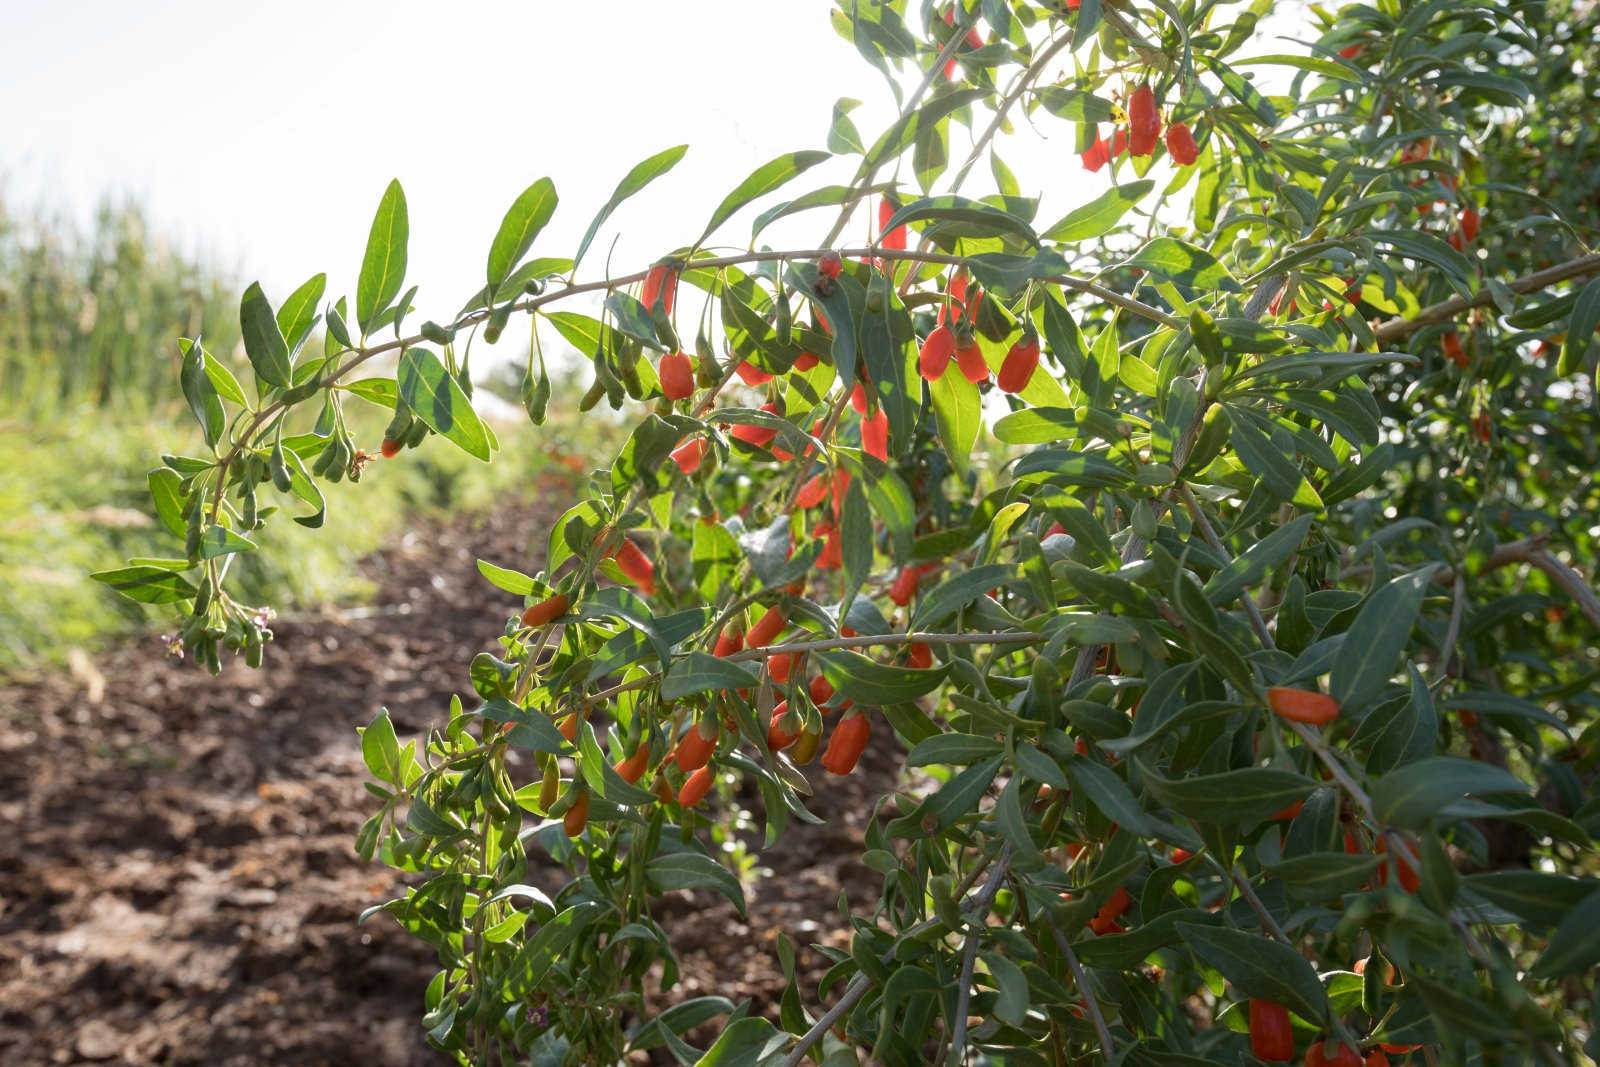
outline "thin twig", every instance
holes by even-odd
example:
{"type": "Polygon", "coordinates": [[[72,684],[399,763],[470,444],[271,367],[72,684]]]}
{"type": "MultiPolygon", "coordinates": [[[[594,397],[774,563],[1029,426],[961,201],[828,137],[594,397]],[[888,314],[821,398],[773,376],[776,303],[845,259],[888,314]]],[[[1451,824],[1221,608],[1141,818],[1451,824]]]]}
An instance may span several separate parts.
{"type": "Polygon", "coordinates": [[[1046,919],[1058,947],[1064,956],[1073,975],[1075,984],[1081,994],[1086,1011],[1101,1043],[1101,1054],[1108,1064],[1115,1060],[1114,1043],[1105,1019],[1089,985],[1085,970],[1067,938],[1056,926],[1046,919]]]}
{"type": "Polygon", "coordinates": [[[953,1021],[949,1064],[958,1067],[966,1060],[967,1018],[978,939],[1001,883],[1004,879],[1012,858],[1012,846],[1009,841],[1003,847],[988,880],[976,896],[969,920],[971,925],[964,950],[955,1011],[953,1021]]]}
{"type": "MultiPolygon", "coordinates": [[[[1489,305],[1494,299],[1494,293],[1486,285],[1475,296],[1468,298],[1458,296],[1423,309],[1409,318],[1389,320],[1377,326],[1373,333],[1378,342],[1387,342],[1407,335],[1426,326],[1453,318],[1470,309],[1489,305]]],[[[1506,286],[1514,293],[1522,294],[1539,290],[1559,282],[1600,272],[1600,253],[1590,253],[1508,282],[1506,286]]]]}

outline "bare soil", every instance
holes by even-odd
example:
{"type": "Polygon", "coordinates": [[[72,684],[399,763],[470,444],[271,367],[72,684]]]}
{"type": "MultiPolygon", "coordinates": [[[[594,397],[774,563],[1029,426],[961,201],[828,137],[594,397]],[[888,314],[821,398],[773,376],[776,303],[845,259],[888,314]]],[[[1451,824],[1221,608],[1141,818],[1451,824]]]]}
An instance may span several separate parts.
{"type": "MultiPolygon", "coordinates": [[[[0,1064],[208,1065],[434,1065],[450,1060],[426,1045],[419,1024],[423,990],[438,962],[385,915],[357,926],[359,911],[403,891],[398,875],[354,856],[352,839],[371,806],[354,730],[386,705],[403,738],[442,722],[452,693],[470,694],[465,667],[475,652],[490,648],[515,600],[480,580],[476,558],[527,567],[570,486],[553,475],[537,503],[470,520],[426,524],[364,564],[381,589],[371,609],[280,621],[263,670],[232,663],[215,680],[189,663],[169,660],[155,639],[115,649],[76,670],[0,686],[0,1064]]],[[[879,879],[857,860],[872,798],[892,782],[899,762],[885,731],[854,776],[821,782],[811,806],[827,824],[796,826],[760,862],[775,873],[750,887],[748,921],[717,896],[680,894],[660,909],[679,951],[683,977],[672,999],[708,994],[755,999],[758,1011],[774,1018],[783,981],[772,946],[781,929],[799,945],[808,1001],[827,963],[809,944],[847,945],[849,934],[836,906],[842,888],[859,907],[876,893],[879,879]]]]}

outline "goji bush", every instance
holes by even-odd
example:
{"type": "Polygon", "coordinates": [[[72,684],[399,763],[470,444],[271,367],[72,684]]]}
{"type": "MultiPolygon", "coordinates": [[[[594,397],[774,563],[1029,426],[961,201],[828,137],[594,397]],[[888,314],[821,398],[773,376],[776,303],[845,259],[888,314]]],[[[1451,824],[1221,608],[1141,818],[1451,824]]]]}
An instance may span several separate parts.
{"type": "Polygon", "coordinates": [[[542,570],[484,561],[484,578],[528,605],[466,669],[471,689],[425,737],[403,741],[382,712],[360,734],[376,800],[356,848],[416,878],[384,911],[439,952],[423,1026],[459,1062],[602,1063],[654,1048],[684,1063],[1007,1063],[1570,1063],[1593,1054],[1600,897],[1594,852],[1599,601],[1581,567],[1595,559],[1595,357],[1600,261],[1555,207],[1486,169],[1484,130],[1504,146],[1539,112],[1548,41],[1582,39],[1526,4],[1391,1],[1306,14],[1304,46],[1266,55],[1255,24],[1273,5],[1119,0],[908,5],[859,0],[831,12],[837,30],[894,85],[899,117],[865,138],[840,100],[822,150],[783,154],[736,184],[688,245],[609,277],[579,270],[615,209],[681,160],[682,145],[648,157],[624,177],[569,257],[541,241],[558,196],[544,179],[518,197],[488,249],[485,284],[452,319],[411,328],[406,199],[397,182],[381,198],[351,304],[315,277],[276,306],[252,285],[239,313],[254,382],[241,384],[196,338],[184,341],[181,385],[212,452],[167,458],[149,477],[157,511],[186,552],[98,576],[134,598],[183,611],[179,642],[214,672],[225,649],[260,662],[268,614],[228,596],[227,568],[279,505],[316,527],[330,483],[440,438],[488,461],[497,439],[472,406],[469,349],[532,321],[522,400],[535,426],[553,403],[627,411],[632,434],[550,531],[542,570]],[[850,775],[867,748],[898,743],[917,774],[874,809],[861,861],[883,877],[878,899],[843,901],[854,937],[813,994],[794,983],[795,946],[776,942],[789,985],[771,1020],[714,995],[646,1010],[647,977],[669,997],[678,971],[656,905],[669,890],[712,889],[744,908],[743,886],[707,843],[721,780],[758,786],[771,849],[826,775],[850,775]],[[1050,172],[1016,176],[997,153],[997,133],[1026,123],[1052,139],[1050,172]],[[542,350],[559,336],[594,364],[584,397],[552,397],[542,350]],[[803,213],[836,217],[811,248],[762,245],[768,224],[803,213]],[[395,413],[375,453],[350,440],[342,408],[357,400],[395,413]],[[1080,206],[1050,223],[1029,188],[1070,189],[1080,206]],[[761,201],[746,247],[713,240],[737,213],[761,201]],[[569,868],[565,885],[529,884],[531,852],[569,868]],[[795,192],[802,175],[825,163],[849,178],[795,192]],[[683,1036],[721,1020],[707,1051],[683,1036]]]}

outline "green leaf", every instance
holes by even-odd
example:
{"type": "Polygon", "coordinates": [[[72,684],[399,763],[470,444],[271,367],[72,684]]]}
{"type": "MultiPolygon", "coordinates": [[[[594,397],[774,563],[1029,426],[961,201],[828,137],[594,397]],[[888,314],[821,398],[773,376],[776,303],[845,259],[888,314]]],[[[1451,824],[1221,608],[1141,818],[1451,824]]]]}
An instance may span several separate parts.
{"type": "Polygon", "coordinates": [[[830,128],[826,144],[829,151],[839,155],[850,154],[863,155],[866,150],[856,126],[849,117],[849,113],[861,105],[861,101],[853,98],[841,97],[834,103],[830,128]]]}
{"type": "Polygon", "coordinates": [[[380,781],[404,787],[404,769],[401,762],[399,741],[386,708],[381,710],[370,724],[359,731],[363,758],[369,770],[380,781]]]}
{"type": "Polygon", "coordinates": [[[490,583],[507,592],[523,597],[542,587],[530,577],[518,571],[498,566],[478,558],[476,565],[480,572],[490,583]]]}
{"type": "Polygon", "coordinates": [[[208,352],[202,349],[205,373],[220,396],[224,399],[248,409],[251,405],[237,380],[229,369],[208,352]]]}
{"type": "Polygon", "coordinates": [[[993,424],[992,431],[996,438],[1008,444],[1041,444],[1074,439],[1080,434],[1073,409],[1054,407],[1038,407],[1012,412],[1002,417],[993,424]]]}
{"type": "Polygon", "coordinates": [[[1205,585],[1206,596],[1214,604],[1220,605],[1232,602],[1247,588],[1261,581],[1268,571],[1285,561],[1298,549],[1314,520],[1314,516],[1304,515],[1278,528],[1257,542],[1210,578],[1205,585]]]}
{"type": "Polygon", "coordinates": [[[306,281],[302,286],[295,290],[277,311],[276,320],[279,331],[291,353],[298,351],[309,336],[315,325],[317,318],[316,308],[324,293],[326,281],[326,273],[319,273],[306,281]]]}
{"type": "Polygon", "coordinates": [[[931,240],[964,238],[992,238],[1000,234],[1009,234],[1036,248],[1040,240],[1026,220],[999,208],[961,196],[944,195],[919,199],[901,207],[882,228],[884,232],[890,232],[905,224],[931,221],[934,225],[923,227],[922,232],[931,240]]]}
{"type": "Polygon", "coordinates": [[[745,899],[738,877],[713,859],[697,853],[681,852],[656,856],[645,865],[645,873],[653,891],[660,892],[681,889],[713,889],[728,899],[742,916],[745,912],[745,899]]]}
{"type": "Polygon", "coordinates": [[[991,737],[954,732],[933,735],[917,743],[906,756],[905,764],[908,768],[934,765],[966,765],[995,756],[1003,751],[1002,743],[991,737]]]}
{"type": "Polygon", "coordinates": [[[932,816],[941,830],[963,818],[974,813],[980,800],[991,785],[1003,761],[1003,756],[998,755],[965,769],[954,776],[927,798],[911,818],[920,826],[928,816],[932,816]]]}
{"type": "Polygon", "coordinates": [[[497,289],[527,252],[539,233],[549,221],[557,205],[558,199],[553,182],[548,178],[541,178],[522,192],[507,211],[491,244],[487,260],[487,282],[490,289],[497,289]]]}
{"type": "Polygon", "coordinates": [[[574,267],[581,261],[599,229],[620,204],[643,189],[654,180],[670,171],[683,157],[689,147],[685,144],[668,148],[649,157],[634,166],[617,186],[608,200],[591,222],[572,261],[574,267]]]}
{"type": "Polygon", "coordinates": [[[1292,858],[1266,867],[1272,876],[1282,882],[1291,894],[1302,899],[1317,901],[1330,900],[1347,891],[1354,891],[1370,878],[1382,861],[1381,857],[1373,855],[1350,855],[1342,853],[1322,852],[1292,858]]]}
{"type": "Polygon", "coordinates": [[[359,277],[356,296],[357,321],[363,333],[368,333],[378,316],[399,294],[406,273],[409,230],[406,201],[400,182],[396,179],[391,181],[381,199],[371,227],[359,277]]]}
{"type": "Polygon", "coordinates": [[[1383,825],[1418,829],[1443,808],[1467,796],[1505,793],[1526,795],[1532,790],[1529,785],[1508,772],[1492,765],[1455,757],[1435,757],[1399,767],[1373,784],[1371,796],[1375,814],[1383,825]]]}
{"type": "Polygon", "coordinates": [[[1066,762],[1066,769],[1073,782],[1084,795],[1111,820],[1132,833],[1143,836],[1152,833],[1151,823],[1125,782],[1112,770],[1083,756],[1074,755],[1066,762]]]}
{"type": "Polygon", "coordinates": [[[163,567],[139,565],[129,567],[92,573],[91,578],[108,586],[129,599],[142,603],[157,604],[173,603],[191,599],[196,595],[197,588],[179,574],[163,567]]]}
{"type": "Polygon", "coordinates": [[[704,231],[694,244],[698,247],[724,222],[742,207],[762,196],[778,188],[813,166],[832,157],[826,151],[800,151],[781,155],[757,168],[726,197],[714,212],[704,231]]]}
{"type": "Polygon", "coordinates": [[[840,610],[845,612],[871,570],[874,555],[872,514],[860,480],[852,479],[845,496],[840,519],[840,534],[843,570],[845,577],[845,593],[840,610]]]}
{"type": "Polygon", "coordinates": [[[1218,290],[1226,292],[1240,292],[1241,288],[1221,263],[1209,252],[1174,238],[1160,237],[1149,242],[1120,265],[1128,267],[1137,267],[1177,284],[1204,290],[1218,290]]]}
{"type": "MultiPolygon", "coordinates": [[[[1409,668],[1411,683],[1411,698],[1399,703],[1396,712],[1380,725],[1372,742],[1368,766],[1369,772],[1382,773],[1432,755],[1437,744],[1438,720],[1431,693],[1416,666],[1412,664],[1409,668]]],[[[1369,723],[1377,716],[1375,712],[1362,722],[1360,732],[1365,735],[1369,723]]]]}
{"type": "Polygon", "coordinates": [[[1589,281],[1578,294],[1572,308],[1562,352],[1558,364],[1558,373],[1564,376],[1575,373],[1582,368],[1583,359],[1600,323],[1600,277],[1589,281]]]}
{"type": "Polygon", "coordinates": [[[1375,592],[1362,607],[1345,635],[1332,669],[1330,682],[1331,694],[1345,714],[1363,710],[1384,688],[1405,651],[1409,635],[1418,615],[1424,594],[1435,567],[1430,565],[1394,579],[1375,592]]]}
{"type": "Polygon", "coordinates": [[[1308,795],[1316,786],[1316,782],[1298,774],[1273,768],[1252,768],[1168,780],[1146,769],[1141,776],[1145,787],[1166,807],[1198,821],[1234,825],[1252,825],[1308,795]]]}
{"type": "Polygon", "coordinates": [[[192,412],[200,426],[208,447],[214,448],[225,432],[225,412],[213,383],[205,371],[205,354],[199,340],[179,342],[184,351],[180,372],[180,386],[192,412]]]}
{"type": "Polygon", "coordinates": [[[280,330],[272,307],[258,282],[254,282],[246,290],[241,301],[240,318],[242,336],[247,355],[260,381],[277,388],[287,388],[293,384],[293,374],[288,347],[280,330]]]}
{"type": "Polygon", "coordinates": [[[428,426],[474,457],[486,462],[490,459],[490,446],[487,431],[473,409],[470,401],[456,380],[430,350],[412,346],[401,356],[396,379],[400,399],[428,426]]]}
{"type": "Polygon", "coordinates": [[[395,380],[388,378],[364,378],[337,387],[378,406],[394,409],[398,401],[398,392],[395,380]]]}
{"type": "Polygon", "coordinates": [[[764,1018],[748,1017],[733,1022],[719,1034],[712,1046],[695,1062],[697,1067],[761,1067],[772,1062],[772,1053],[782,1050],[792,1038],[780,1031],[764,1018]]]}
{"type": "Polygon", "coordinates": [[[1049,447],[1032,451],[1018,460],[1013,473],[1018,477],[1034,474],[1047,474],[1050,481],[1096,488],[1124,487],[1134,482],[1132,476],[1120,466],[1097,455],[1059,447],[1049,447]]]}
{"type": "Polygon", "coordinates": [[[941,443],[957,472],[964,474],[968,469],[971,453],[982,425],[982,402],[978,387],[966,379],[953,362],[944,374],[929,386],[941,443]]]}
{"type": "Polygon", "coordinates": [[[817,653],[824,675],[842,697],[866,706],[877,706],[913,700],[934,689],[944,680],[948,667],[943,665],[928,669],[916,669],[880,664],[860,654],[844,649],[836,649],[817,653]]]}
{"type": "Polygon", "coordinates": [[[1048,111],[1055,116],[1077,122],[1095,123],[1112,121],[1115,111],[1110,102],[1089,92],[1048,85],[1036,89],[1036,99],[1048,111]]]}
{"type": "Polygon", "coordinates": [[[291,492],[314,509],[312,514],[293,517],[296,523],[305,527],[315,529],[323,524],[325,513],[325,501],[322,493],[305,467],[300,457],[291,450],[285,449],[285,457],[291,477],[291,492]]]}
{"type": "Polygon", "coordinates": [[[1103,236],[1113,228],[1133,205],[1150,192],[1154,185],[1153,180],[1143,179],[1112,187],[1091,201],[1071,211],[1043,234],[1045,240],[1064,243],[1072,243],[1103,236]]]}
{"type": "Polygon", "coordinates": [[[734,690],[754,687],[759,681],[758,676],[750,669],[740,664],[697,651],[690,651],[686,657],[675,662],[661,683],[660,695],[663,700],[675,700],[696,693],[721,690],[734,690]]]}
{"type": "Polygon", "coordinates": [[[257,546],[254,542],[234,532],[219,525],[209,525],[203,532],[200,545],[200,559],[211,559],[239,552],[254,550],[257,546]]]}
{"type": "Polygon", "coordinates": [[[1237,930],[1184,923],[1177,926],[1180,935],[1196,954],[1223,975],[1241,996],[1270,1001],[1288,1008],[1310,1022],[1321,1023],[1330,1014],[1327,997],[1316,971],[1298,951],[1260,934],[1252,934],[1237,930]]]}
{"type": "Polygon", "coordinates": [[[593,900],[584,900],[568,908],[541,925],[537,933],[527,940],[507,968],[505,983],[499,994],[517,1001],[525,998],[541,983],[549,969],[564,953],[567,947],[592,921],[611,909],[609,904],[593,900]]]}
{"type": "Polygon", "coordinates": [[[1580,878],[1569,875],[1521,869],[1509,869],[1469,875],[1461,881],[1462,889],[1483,897],[1491,903],[1532,923],[1550,925],[1558,924],[1582,901],[1600,891],[1600,882],[1592,878],[1580,878]]]}
{"type": "Polygon", "coordinates": [[[147,482],[159,518],[169,532],[178,537],[186,536],[187,525],[183,512],[185,498],[181,490],[182,478],[176,471],[164,466],[150,470],[147,474],[147,482]]]}
{"type": "Polygon", "coordinates": [[[1230,438],[1246,468],[1279,500],[1301,503],[1309,493],[1313,506],[1320,507],[1321,502],[1295,462],[1283,453],[1244,410],[1225,404],[1223,410],[1230,423],[1230,438]]]}
{"type": "Polygon", "coordinates": [[[974,600],[1015,577],[1015,567],[1003,564],[990,564],[957,573],[954,577],[922,594],[910,624],[911,631],[926,630],[948,619],[974,600]]]}
{"type": "Polygon", "coordinates": [[[982,958],[996,984],[998,992],[993,1009],[995,1016],[1002,1021],[1020,1027],[1025,1022],[1030,1004],[1030,995],[1027,979],[1020,967],[998,952],[983,952],[982,958]]]}

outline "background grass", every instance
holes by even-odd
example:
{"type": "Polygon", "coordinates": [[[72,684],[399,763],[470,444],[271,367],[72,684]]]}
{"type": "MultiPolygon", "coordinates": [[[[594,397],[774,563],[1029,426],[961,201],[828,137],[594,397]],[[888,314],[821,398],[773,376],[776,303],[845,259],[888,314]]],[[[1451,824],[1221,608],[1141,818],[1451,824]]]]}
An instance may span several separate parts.
{"type": "MultiPolygon", "coordinates": [[[[75,647],[88,652],[129,634],[171,628],[169,611],[135,605],[88,578],[91,572],[120,566],[131,556],[177,556],[183,549],[154,519],[145,476],[164,453],[204,454],[198,431],[179,394],[177,337],[203,332],[209,349],[243,377],[249,373],[238,344],[237,282],[150,234],[137,207],[105,205],[84,233],[38,209],[19,216],[0,199],[0,452],[8,467],[0,492],[0,675],[63,662],[75,647]]],[[[373,463],[359,484],[326,485],[327,523],[317,531],[278,521],[255,533],[263,551],[242,555],[229,579],[241,599],[285,612],[359,600],[370,592],[354,564],[424,515],[476,510],[525,495],[539,466],[572,455],[596,457],[612,446],[613,421],[578,417],[559,398],[576,396],[558,381],[550,421],[538,429],[515,417],[496,422],[503,452],[484,465],[437,437],[393,460],[373,463]]],[[[358,442],[375,452],[390,412],[352,398],[345,409],[358,442]]]]}

